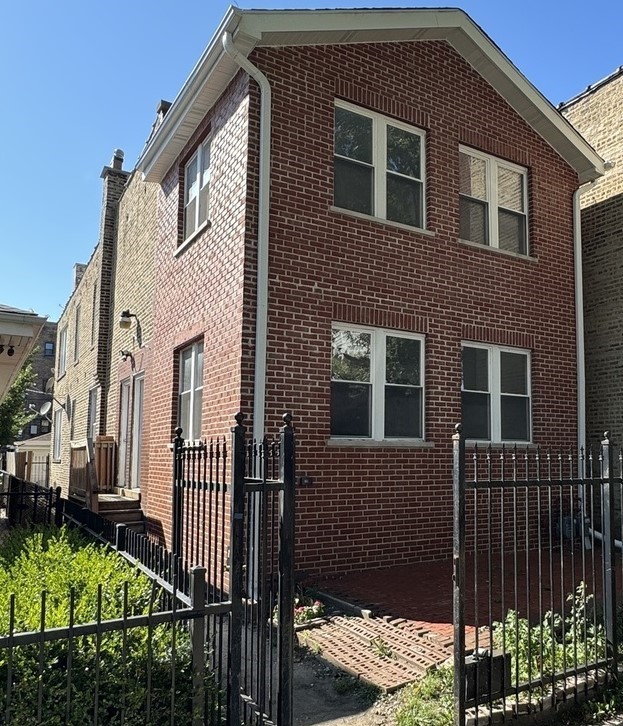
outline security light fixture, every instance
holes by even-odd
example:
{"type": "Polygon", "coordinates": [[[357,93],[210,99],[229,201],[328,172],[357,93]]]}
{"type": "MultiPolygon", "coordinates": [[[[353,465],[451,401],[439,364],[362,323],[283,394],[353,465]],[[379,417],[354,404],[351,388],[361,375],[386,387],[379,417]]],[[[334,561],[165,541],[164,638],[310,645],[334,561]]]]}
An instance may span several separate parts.
{"type": "Polygon", "coordinates": [[[13,345],[9,346],[7,353],[8,356],[11,357],[14,355],[15,351],[13,345]]]}
{"type": "Polygon", "coordinates": [[[121,312],[119,322],[119,327],[123,329],[130,329],[132,323],[131,318],[138,318],[135,314],[131,313],[130,310],[125,310],[121,312]]]}

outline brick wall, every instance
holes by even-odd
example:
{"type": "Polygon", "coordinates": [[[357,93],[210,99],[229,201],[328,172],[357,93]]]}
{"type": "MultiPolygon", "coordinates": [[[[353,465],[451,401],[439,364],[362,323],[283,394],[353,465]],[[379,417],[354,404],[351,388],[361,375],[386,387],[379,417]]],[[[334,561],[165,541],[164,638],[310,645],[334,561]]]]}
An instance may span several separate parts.
{"type": "Polygon", "coordinates": [[[178,357],[181,349],[196,340],[204,340],[204,374],[202,432],[203,436],[226,435],[240,406],[242,329],[245,324],[243,317],[244,250],[246,187],[248,84],[246,78],[240,74],[204,120],[164,180],[159,200],[157,242],[155,253],[155,300],[150,403],[144,414],[149,431],[147,486],[142,492],[142,503],[153,535],[168,537],[170,532],[171,453],[169,447],[177,421],[178,357]],[[212,133],[211,162],[210,228],[202,232],[180,250],[182,228],[180,170],[207,133],[212,133]]]}
{"type": "MultiPolygon", "coordinates": [[[[454,423],[460,419],[461,340],[528,346],[532,352],[533,439],[536,443],[573,444],[576,439],[576,372],[573,263],[572,197],[578,177],[555,153],[445,42],[259,49],[250,57],[267,75],[273,87],[273,123],[271,195],[269,339],[266,427],[274,431],[284,410],[292,410],[298,432],[298,470],[313,477],[313,486],[298,491],[298,569],[331,572],[449,556],[451,545],[451,436],[454,423]],[[331,322],[365,323],[425,334],[426,443],[412,447],[346,446],[329,440],[331,322]],[[426,130],[428,234],[412,232],[381,221],[365,220],[333,209],[332,129],[335,98],[342,98],[426,130]],[[466,144],[529,168],[529,260],[458,243],[458,144],[466,144]]],[[[255,208],[249,203],[247,221],[249,228],[244,321],[253,321],[255,208]]],[[[251,86],[249,185],[257,170],[258,95],[251,86]]],[[[244,356],[243,382],[252,379],[252,357],[244,356]]]]}
{"type": "Polygon", "coordinates": [[[623,443],[623,359],[621,345],[623,338],[623,291],[620,262],[623,245],[623,76],[619,73],[606,83],[572,101],[563,110],[564,115],[611,166],[597,182],[586,187],[581,196],[582,223],[587,399],[587,433],[590,440],[598,441],[608,429],[613,441],[619,445],[623,443]]]}
{"type": "MultiPolygon", "coordinates": [[[[96,432],[104,433],[106,409],[106,389],[110,351],[110,316],[117,205],[127,180],[128,172],[106,166],[102,172],[103,180],[102,212],[99,241],[58,322],[55,365],[55,398],[62,403],[69,402],[68,411],[70,416],[63,414],[61,457],[51,463],[50,482],[56,486],[61,486],[66,496],[69,484],[70,441],[84,439],[87,435],[89,392],[96,388],[98,399],[96,432]],[[65,373],[59,370],[59,344],[61,332],[67,328],[65,373]]],[[[59,407],[55,401],[51,417],[54,422],[54,413],[59,407]]]]}

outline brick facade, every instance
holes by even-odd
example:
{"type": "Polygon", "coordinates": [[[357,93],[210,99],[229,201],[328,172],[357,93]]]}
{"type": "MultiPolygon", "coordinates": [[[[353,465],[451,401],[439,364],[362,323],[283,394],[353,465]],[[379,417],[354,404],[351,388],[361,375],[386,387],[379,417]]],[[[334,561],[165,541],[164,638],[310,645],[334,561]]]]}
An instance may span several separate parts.
{"type": "MultiPolygon", "coordinates": [[[[50,481],[54,486],[61,486],[65,495],[68,491],[71,441],[87,438],[87,428],[96,433],[104,433],[107,407],[107,384],[110,361],[110,322],[113,267],[116,236],[117,206],[129,174],[121,169],[122,156],[102,171],[103,185],[102,210],[99,240],[87,265],[77,265],[75,287],[58,322],[55,365],[55,398],[67,408],[62,417],[60,456],[51,458],[50,481]],[[92,389],[97,391],[97,421],[89,421],[89,400],[92,389]],[[65,371],[59,369],[63,331],[65,331],[65,371]]],[[[51,415],[52,419],[60,406],[55,401],[51,415]]]]}
{"type": "Polygon", "coordinates": [[[612,439],[617,444],[623,443],[623,358],[621,344],[623,337],[623,296],[621,259],[623,246],[623,73],[619,70],[563,106],[562,111],[565,116],[607,162],[606,175],[584,189],[581,196],[583,261],[587,422],[587,432],[590,440],[598,441],[606,430],[610,431],[612,439]]]}

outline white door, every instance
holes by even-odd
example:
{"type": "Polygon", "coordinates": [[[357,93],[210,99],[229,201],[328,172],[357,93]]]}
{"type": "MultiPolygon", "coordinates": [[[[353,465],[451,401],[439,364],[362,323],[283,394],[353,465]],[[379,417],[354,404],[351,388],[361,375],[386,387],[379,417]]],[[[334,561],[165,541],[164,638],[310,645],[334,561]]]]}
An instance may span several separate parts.
{"type": "Polygon", "coordinates": [[[126,469],[127,465],[128,440],[129,430],[129,419],[130,379],[121,382],[120,411],[120,423],[119,436],[118,459],[118,472],[117,483],[118,487],[123,488],[128,486],[126,469]]]}
{"type": "Polygon", "coordinates": [[[130,480],[130,487],[137,489],[140,488],[140,463],[142,432],[143,412],[144,376],[136,376],[134,380],[133,413],[132,422],[131,457],[130,480]]]}

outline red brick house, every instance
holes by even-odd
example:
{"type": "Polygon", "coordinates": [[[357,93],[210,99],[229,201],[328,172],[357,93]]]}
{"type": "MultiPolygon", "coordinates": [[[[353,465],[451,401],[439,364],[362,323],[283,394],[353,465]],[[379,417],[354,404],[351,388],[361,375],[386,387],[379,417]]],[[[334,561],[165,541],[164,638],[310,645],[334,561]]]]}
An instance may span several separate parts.
{"type": "Polygon", "coordinates": [[[462,419],[468,438],[497,443],[568,444],[584,437],[581,299],[577,189],[603,172],[601,159],[474,23],[460,10],[241,11],[232,7],[147,145],[137,167],[147,184],[159,185],[153,266],[153,297],[143,385],[145,436],[141,448],[141,506],[153,528],[170,535],[171,438],[178,423],[188,439],[227,434],[235,412],[242,409],[255,436],[276,431],[282,412],[292,410],[299,435],[298,474],[307,478],[298,493],[298,567],[303,570],[333,572],[448,556],[451,546],[451,436],[454,423],[462,419]]]}

